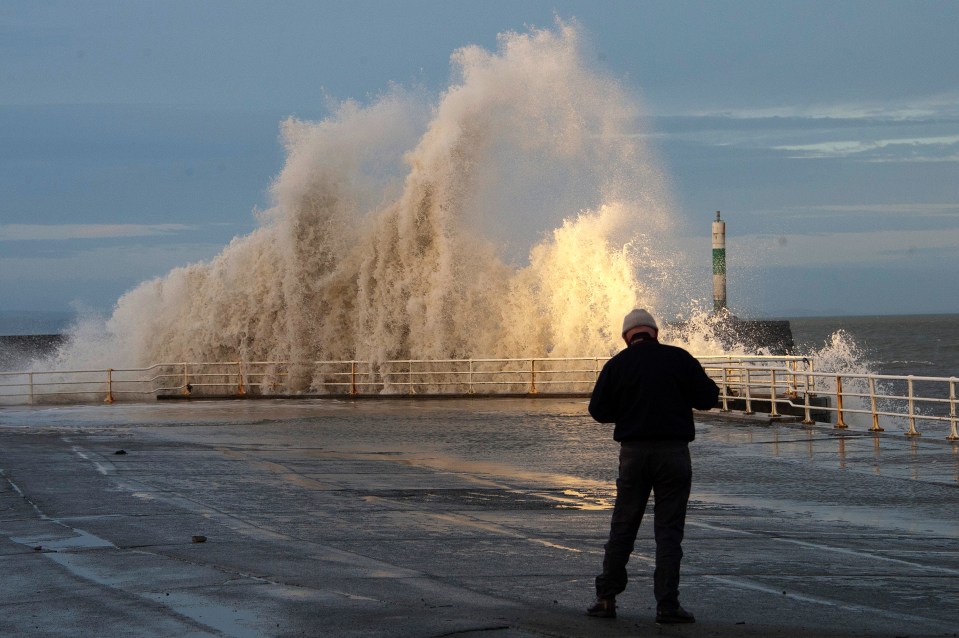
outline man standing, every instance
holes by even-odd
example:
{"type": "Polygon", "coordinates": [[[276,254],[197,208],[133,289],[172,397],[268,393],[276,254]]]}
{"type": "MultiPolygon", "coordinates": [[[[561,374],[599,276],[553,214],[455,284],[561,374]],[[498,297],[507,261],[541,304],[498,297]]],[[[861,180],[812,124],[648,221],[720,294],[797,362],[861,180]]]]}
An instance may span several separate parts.
{"type": "Polygon", "coordinates": [[[625,317],[622,332],[627,347],[607,362],[597,379],[589,405],[589,413],[598,422],[615,424],[613,438],[621,444],[616,499],[601,573],[596,579],[597,601],[586,611],[590,616],[608,618],[616,617],[615,597],[625,589],[627,582],[626,568],[650,494],[654,494],[654,534],[656,544],[654,590],[657,606],[656,623],[666,624],[695,622],[694,616],[679,605],[679,578],[685,520],[692,475],[688,444],[695,436],[692,409],[708,410],[716,405],[720,391],[698,361],[684,349],[659,343],[656,320],[645,310],[635,309],[625,317]]]}

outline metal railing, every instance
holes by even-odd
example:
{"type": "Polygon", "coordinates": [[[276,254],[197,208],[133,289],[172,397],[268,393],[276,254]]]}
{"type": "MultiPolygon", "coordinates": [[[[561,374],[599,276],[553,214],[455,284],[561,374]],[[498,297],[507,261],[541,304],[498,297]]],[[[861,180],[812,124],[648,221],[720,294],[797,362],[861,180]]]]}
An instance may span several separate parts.
{"type": "Polygon", "coordinates": [[[861,419],[860,425],[873,432],[882,432],[881,418],[889,425],[901,427],[906,436],[920,436],[919,423],[948,426],[947,440],[959,441],[956,388],[959,378],[891,375],[856,373],[814,372],[811,360],[808,367],[767,365],[734,362],[726,363],[704,361],[703,365],[720,386],[720,410],[729,412],[733,403],[742,404],[744,414],[755,414],[759,404],[774,418],[789,414],[801,416],[804,424],[810,425],[818,421],[813,416],[827,415],[836,429],[847,429],[853,419],[861,419]],[[924,383],[925,389],[921,395],[916,386],[924,383]]]}
{"type": "Polygon", "coordinates": [[[165,364],[157,367],[164,371],[156,376],[169,380],[155,389],[158,394],[173,393],[195,394],[233,392],[240,396],[253,393],[263,396],[283,395],[340,395],[357,396],[380,395],[527,394],[588,394],[605,358],[591,358],[396,360],[375,363],[364,361],[260,362],[165,364]]]}
{"type": "Polygon", "coordinates": [[[9,372],[0,372],[0,402],[36,403],[43,402],[113,401],[154,396],[186,395],[199,397],[244,396],[338,395],[359,396],[379,395],[478,394],[588,394],[606,357],[575,358],[396,360],[376,363],[365,361],[326,361],[292,362],[285,361],[160,363],[146,368],[9,372]]]}
{"type": "MultiPolygon", "coordinates": [[[[58,403],[134,401],[182,396],[202,398],[222,397],[443,396],[588,395],[606,357],[572,358],[401,360],[374,363],[366,361],[336,361],[186,362],[157,364],[146,368],[124,369],[0,372],[0,403],[58,403]]],[[[723,411],[738,409],[753,415],[759,407],[775,418],[788,414],[801,417],[804,423],[831,421],[837,429],[848,429],[850,422],[874,432],[885,430],[879,423],[902,428],[905,435],[918,436],[921,428],[948,427],[947,440],[958,442],[956,378],[816,372],[813,360],[805,357],[731,356],[699,356],[706,370],[721,388],[718,408],[723,411]]]]}

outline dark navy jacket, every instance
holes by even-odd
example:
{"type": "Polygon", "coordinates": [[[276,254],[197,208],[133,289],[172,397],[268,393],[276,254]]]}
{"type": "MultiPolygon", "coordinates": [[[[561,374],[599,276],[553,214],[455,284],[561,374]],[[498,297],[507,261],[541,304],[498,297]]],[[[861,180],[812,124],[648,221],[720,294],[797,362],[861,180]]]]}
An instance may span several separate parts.
{"type": "Polygon", "coordinates": [[[650,340],[636,342],[617,354],[605,364],[594,387],[588,409],[594,420],[604,423],[615,423],[613,438],[619,442],[658,440],[692,441],[695,437],[692,409],[706,410],[716,406],[719,394],[719,388],[707,375],[699,362],[684,349],[650,340]]]}

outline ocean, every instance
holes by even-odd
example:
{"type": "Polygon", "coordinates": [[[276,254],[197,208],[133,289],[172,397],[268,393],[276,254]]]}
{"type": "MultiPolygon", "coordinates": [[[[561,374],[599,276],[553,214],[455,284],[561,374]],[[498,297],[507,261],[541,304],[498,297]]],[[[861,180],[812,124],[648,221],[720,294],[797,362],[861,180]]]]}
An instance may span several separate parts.
{"type": "MultiPolygon", "coordinates": [[[[959,314],[937,315],[804,317],[784,318],[790,322],[796,354],[813,354],[838,348],[848,351],[849,356],[870,372],[878,374],[946,377],[959,376],[959,314]]],[[[20,312],[0,311],[0,336],[60,334],[67,330],[73,321],[73,314],[65,312],[20,312]]]]}
{"type": "Polygon", "coordinates": [[[837,332],[854,350],[854,357],[873,373],[880,374],[946,377],[959,376],[959,314],[935,315],[815,317],[789,318],[797,355],[817,351],[832,343],[837,332]]]}

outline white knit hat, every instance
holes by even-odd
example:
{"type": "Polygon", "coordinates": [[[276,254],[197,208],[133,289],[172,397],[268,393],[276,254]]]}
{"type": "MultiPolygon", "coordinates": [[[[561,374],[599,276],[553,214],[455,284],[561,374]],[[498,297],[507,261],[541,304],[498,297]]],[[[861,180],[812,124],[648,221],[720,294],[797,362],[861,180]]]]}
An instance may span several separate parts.
{"type": "Polygon", "coordinates": [[[625,336],[627,332],[633,328],[644,326],[650,327],[658,331],[658,327],[655,320],[651,314],[644,309],[634,309],[624,318],[622,336],[625,336]]]}

